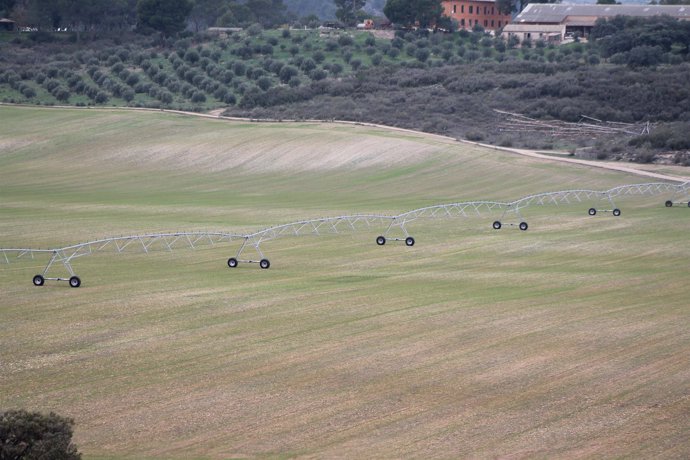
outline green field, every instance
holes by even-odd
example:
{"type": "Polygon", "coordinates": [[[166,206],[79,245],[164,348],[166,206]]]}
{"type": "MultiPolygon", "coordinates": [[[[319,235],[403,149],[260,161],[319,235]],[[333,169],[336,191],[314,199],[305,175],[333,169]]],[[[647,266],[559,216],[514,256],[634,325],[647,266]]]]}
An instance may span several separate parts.
{"type": "MultiPolygon", "coordinates": [[[[83,287],[71,290],[65,283],[34,287],[30,278],[44,268],[45,258],[0,265],[0,407],[55,412],[75,419],[75,441],[86,458],[194,458],[272,457],[404,458],[515,457],[688,457],[690,453],[690,284],[688,280],[690,210],[686,207],[664,208],[665,196],[620,198],[621,217],[587,216],[588,203],[526,209],[530,230],[491,230],[492,217],[418,220],[407,226],[418,244],[376,246],[374,239],[384,228],[315,237],[283,238],[261,245],[272,265],[268,271],[248,264],[230,271],[225,263],[239,245],[148,254],[96,254],[73,262],[83,287]]],[[[366,212],[396,213],[438,203],[484,199],[511,200],[533,193],[574,188],[602,189],[649,180],[627,174],[526,158],[431,137],[362,126],[231,122],[154,112],[0,107],[0,247],[58,247],[106,236],[173,230],[247,231],[301,219],[366,212]]]]}

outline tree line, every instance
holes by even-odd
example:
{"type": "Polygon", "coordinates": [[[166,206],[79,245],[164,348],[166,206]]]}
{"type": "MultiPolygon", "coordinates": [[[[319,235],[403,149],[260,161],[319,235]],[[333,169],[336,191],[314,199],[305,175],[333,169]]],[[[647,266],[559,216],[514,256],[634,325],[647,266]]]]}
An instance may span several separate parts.
{"type": "MultiPolygon", "coordinates": [[[[295,14],[289,13],[282,0],[20,0],[0,0],[0,15],[12,17],[20,25],[43,30],[68,30],[77,32],[92,31],[106,31],[137,30],[141,32],[156,31],[169,35],[173,35],[185,29],[188,25],[199,31],[211,26],[245,26],[256,23],[266,28],[272,28],[296,19],[295,14]]],[[[342,17],[349,23],[356,20],[358,11],[364,6],[366,0],[333,0],[342,17]],[[355,8],[350,4],[355,1],[355,8]]]]}
{"type": "MultiPolygon", "coordinates": [[[[45,31],[68,30],[78,33],[91,32],[134,30],[144,33],[154,31],[173,36],[188,27],[198,32],[212,26],[231,27],[245,27],[256,23],[265,28],[272,28],[297,20],[296,14],[289,12],[283,0],[0,0],[0,14],[11,17],[20,25],[45,31]]],[[[386,0],[383,12],[390,21],[404,27],[411,26],[430,27],[434,25],[443,27],[448,20],[444,21],[441,0],[386,0]]],[[[368,0],[332,0],[325,2],[334,5],[336,18],[345,26],[352,27],[369,16],[364,10],[368,0]]]]}

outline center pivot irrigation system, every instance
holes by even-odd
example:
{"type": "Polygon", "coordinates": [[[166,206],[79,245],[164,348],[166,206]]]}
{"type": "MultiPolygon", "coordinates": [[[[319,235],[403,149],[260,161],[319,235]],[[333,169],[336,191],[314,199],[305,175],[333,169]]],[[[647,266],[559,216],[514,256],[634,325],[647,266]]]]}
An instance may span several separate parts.
{"type": "Polygon", "coordinates": [[[33,276],[33,285],[42,287],[46,280],[67,281],[71,287],[76,288],[82,284],[72,267],[72,260],[99,252],[112,251],[119,253],[134,251],[148,253],[154,250],[195,249],[200,246],[242,241],[237,254],[227,260],[228,267],[235,268],[241,263],[258,263],[262,269],[269,269],[270,263],[261,250],[260,245],[264,242],[288,236],[336,234],[374,226],[387,226],[385,232],[376,238],[376,243],[382,247],[388,241],[403,241],[406,246],[414,246],[415,240],[407,231],[406,224],[421,218],[483,217],[501,212],[500,218],[491,225],[496,231],[505,226],[516,227],[524,232],[529,228],[520,211],[532,206],[561,205],[588,202],[595,205],[587,211],[591,217],[599,213],[610,213],[614,216],[620,216],[621,212],[614,202],[614,198],[629,196],[666,194],[670,197],[665,203],[666,208],[676,205],[690,205],[690,181],[682,184],[660,183],[631,184],[615,187],[605,191],[583,190],[567,190],[530,195],[510,202],[486,201],[475,201],[443,204],[415,209],[395,216],[371,214],[363,214],[305,220],[267,228],[248,234],[221,232],[188,232],[160,233],[106,238],[54,249],[0,249],[0,262],[9,264],[11,260],[33,258],[45,254],[51,256],[42,273],[33,276]],[[49,277],[47,272],[60,263],[69,276],[49,277]],[[257,257],[253,259],[241,257],[252,249],[257,257]],[[602,202],[609,207],[599,208],[597,204],[602,202]],[[511,216],[509,221],[503,220],[511,216]]]}

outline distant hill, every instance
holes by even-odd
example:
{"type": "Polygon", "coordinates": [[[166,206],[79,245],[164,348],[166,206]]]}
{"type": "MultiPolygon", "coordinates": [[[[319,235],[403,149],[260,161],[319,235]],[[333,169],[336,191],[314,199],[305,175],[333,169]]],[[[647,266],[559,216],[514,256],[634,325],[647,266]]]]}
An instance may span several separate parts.
{"type": "MultiPolygon", "coordinates": [[[[333,0],[284,0],[284,4],[287,6],[288,10],[296,14],[297,16],[302,17],[314,14],[323,19],[334,19],[336,8],[333,0]]],[[[386,0],[368,0],[365,9],[368,13],[377,16],[383,16],[383,10],[386,0]]]]}

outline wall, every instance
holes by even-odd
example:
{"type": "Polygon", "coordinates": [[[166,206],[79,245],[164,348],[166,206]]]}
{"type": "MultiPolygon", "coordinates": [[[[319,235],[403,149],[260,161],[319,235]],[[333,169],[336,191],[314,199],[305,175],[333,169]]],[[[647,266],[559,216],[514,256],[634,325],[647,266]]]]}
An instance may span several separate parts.
{"type": "Polygon", "coordinates": [[[444,15],[448,16],[456,20],[461,28],[471,29],[478,23],[487,30],[495,30],[501,28],[510,23],[511,18],[511,14],[500,14],[494,2],[488,1],[464,0],[452,0],[441,2],[444,9],[444,15]]]}

